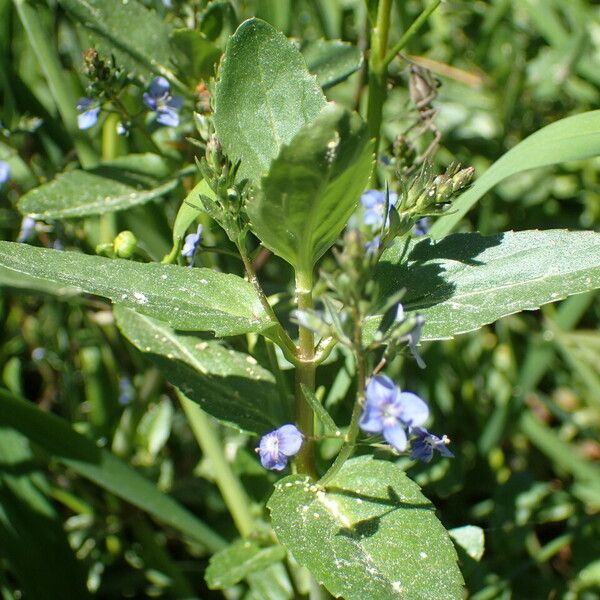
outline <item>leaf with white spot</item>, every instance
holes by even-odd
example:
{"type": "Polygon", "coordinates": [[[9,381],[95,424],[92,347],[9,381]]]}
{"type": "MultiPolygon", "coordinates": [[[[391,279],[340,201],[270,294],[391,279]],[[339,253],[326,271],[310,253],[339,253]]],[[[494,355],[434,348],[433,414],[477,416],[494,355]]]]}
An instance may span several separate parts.
{"type": "Polygon", "coordinates": [[[364,456],[348,460],[324,490],[306,476],[292,475],[278,482],[274,493],[268,503],[274,529],[281,543],[285,545],[299,563],[307,567],[318,580],[334,595],[349,600],[372,598],[379,600],[458,600],[463,598],[463,580],[457,565],[457,555],[446,531],[435,515],[434,508],[417,487],[396,464],[364,456]]]}

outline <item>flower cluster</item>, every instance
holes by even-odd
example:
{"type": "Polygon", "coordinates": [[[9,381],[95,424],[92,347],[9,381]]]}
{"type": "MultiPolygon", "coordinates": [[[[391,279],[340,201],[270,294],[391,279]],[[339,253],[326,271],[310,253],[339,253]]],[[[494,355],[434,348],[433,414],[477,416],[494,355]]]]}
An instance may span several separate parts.
{"type": "Polygon", "coordinates": [[[270,470],[281,471],[286,467],[288,462],[291,457],[298,453],[302,445],[304,439],[302,434],[294,424],[286,424],[263,436],[257,449],[263,467],[270,470]]]}
{"type": "Polygon", "coordinates": [[[375,375],[369,382],[366,389],[366,400],[359,426],[364,432],[374,434],[382,434],[387,443],[400,452],[404,452],[408,448],[409,435],[414,435],[416,439],[413,443],[412,458],[429,462],[435,449],[445,456],[453,456],[446,446],[449,441],[447,437],[439,438],[421,427],[427,420],[429,416],[429,409],[426,403],[418,396],[411,392],[401,392],[391,379],[384,375],[375,375]]]}
{"type": "MultiPolygon", "coordinates": [[[[143,101],[147,108],[156,114],[156,122],[166,126],[175,127],[179,125],[179,117],[178,110],[183,106],[183,98],[179,96],[172,96],[169,82],[163,77],[159,76],[152,80],[147,91],[143,95],[143,101]]],[[[84,130],[93,127],[97,122],[102,107],[100,101],[90,97],[79,98],[76,108],[78,113],[78,128],[84,130]]],[[[118,123],[118,135],[125,135],[128,130],[128,124],[118,123]]]]}

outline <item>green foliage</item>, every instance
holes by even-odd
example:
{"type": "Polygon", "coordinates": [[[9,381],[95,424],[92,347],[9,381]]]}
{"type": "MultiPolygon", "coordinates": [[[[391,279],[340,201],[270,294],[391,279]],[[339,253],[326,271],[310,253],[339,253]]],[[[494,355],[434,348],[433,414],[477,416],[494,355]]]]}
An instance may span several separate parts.
{"type": "Polygon", "coordinates": [[[339,106],[327,106],[316,119],[302,128],[271,164],[268,174],[262,179],[261,193],[248,204],[252,230],[266,246],[300,270],[309,270],[334,242],[358,203],[359,197],[367,182],[372,166],[372,150],[368,140],[366,128],[357,115],[349,113],[339,106]]]}
{"type": "MultiPolygon", "coordinates": [[[[406,309],[424,314],[426,321],[422,339],[444,339],[475,330],[504,316],[524,310],[533,310],[544,304],[600,286],[600,235],[593,232],[573,232],[557,230],[542,231],[508,232],[495,236],[485,237],[475,233],[452,235],[437,243],[424,240],[407,249],[404,244],[398,242],[384,254],[378,269],[377,277],[383,297],[394,294],[403,287],[408,291],[402,301],[406,309]]],[[[374,322],[368,327],[371,332],[378,324],[374,322]]]]}
{"type": "Polygon", "coordinates": [[[118,259],[113,260],[74,252],[62,252],[25,246],[8,242],[0,242],[0,266],[25,277],[26,282],[31,278],[79,288],[85,292],[105,297],[117,304],[135,309],[142,313],[164,321],[173,327],[195,331],[213,331],[218,335],[233,335],[241,333],[265,331],[272,326],[250,284],[231,274],[223,274],[207,269],[193,270],[172,265],[144,264],[118,259]]]}
{"type": "Polygon", "coordinates": [[[352,600],[368,598],[394,599],[403,598],[411,599],[424,598],[462,599],[462,578],[458,569],[456,554],[445,530],[436,517],[432,506],[412,481],[393,463],[362,457],[348,461],[324,489],[306,477],[292,475],[278,482],[273,496],[268,502],[275,531],[279,539],[302,565],[307,567],[332,594],[352,600]]]}
{"type": "Polygon", "coordinates": [[[310,72],[316,76],[320,86],[324,89],[330,88],[339,83],[361,68],[363,61],[363,55],[357,47],[339,40],[318,40],[304,45],[301,50],[310,72]]]}
{"type": "Polygon", "coordinates": [[[60,219],[81,217],[128,209],[160,197],[172,191],[178,184],[178,180],[170,178],[171,172],[168,161],[154,154],[139,154],[118,158],[88,170],[73,170],[59,175],[49,183],[34,188],[20,199],[18,207],[22,213],[36,219],[60,219]]]}
{"type": "Polygon", "coordinates": [[[310,75],[300,52],[280,33],[262,20],[250,19],[242,24],[228,43],[220,68],[215,100],[215,125],[218,138],[228,156],[234,161],[242,160],[239,176],[257,182],[268,171],[271,160],[278,155],[282,146],[290,143],[300,129],[315,118],[327,103],[315,78],[310,75]]]}

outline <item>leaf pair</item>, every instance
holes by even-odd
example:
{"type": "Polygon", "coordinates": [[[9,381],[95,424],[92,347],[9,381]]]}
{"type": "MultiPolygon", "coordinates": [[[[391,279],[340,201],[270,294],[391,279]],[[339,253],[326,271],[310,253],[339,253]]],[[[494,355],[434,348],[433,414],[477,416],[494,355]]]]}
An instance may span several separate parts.
{"type": "Polygon", "coordinates": [[[310,75],[301,53],[284,36],[259,19],[250,19],[242,24],[228,44],[222,64],[216,94],[215,126],[218,137],[225,151],[232,160],[241,160],[240,177],[250,179],[257,191],[247,206],[252,229],[265,245],[298,269],[308,271],[334,242],[354,210],[371,173],[373,153],[365,125],[358,116],[334,104],[328,104],[314,76],[310,75]]]}

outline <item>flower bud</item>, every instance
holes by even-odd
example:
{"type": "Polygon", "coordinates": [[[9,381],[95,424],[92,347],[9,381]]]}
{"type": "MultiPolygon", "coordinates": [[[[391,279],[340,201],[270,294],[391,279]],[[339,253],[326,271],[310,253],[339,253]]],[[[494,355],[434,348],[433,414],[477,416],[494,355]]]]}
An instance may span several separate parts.
{"type": "Polygon", "coordinates": [[[137,248],[137,240],[134,234],[128,230],[124,230],[116,236],[113,242],[113,248],[116,255],[121,258],[130,258],[135,252],[137,248]]]}

